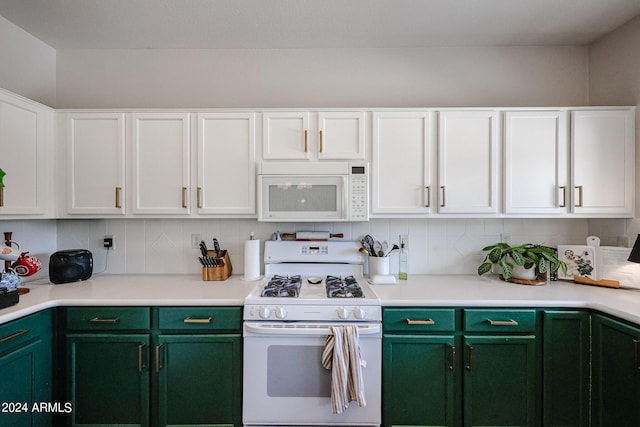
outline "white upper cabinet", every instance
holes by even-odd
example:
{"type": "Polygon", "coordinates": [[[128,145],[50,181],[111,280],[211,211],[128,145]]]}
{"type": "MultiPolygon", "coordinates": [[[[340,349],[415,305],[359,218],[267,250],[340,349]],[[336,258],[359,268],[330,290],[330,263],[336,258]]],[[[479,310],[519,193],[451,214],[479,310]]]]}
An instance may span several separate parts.
{"type": "Polygon", "coordinates": [[[560,214],[568,212],[569,201],[568,174],[568,144],[567,111],[543,110],[545,111],[508,111],[504,113],[504,191],[505,213],[510,214],[560,214]]]}
{"type": "Polygon", "coordinates": [[[190,125],[188,113],[133,113],[132,118],[132,135],[131,139],[132,159],[132,214],[152,214],[185,215],[190,213],[190,148],[190,125]]]}
{"type": "Polygon", "coordinates": [[[66,120],[68,162],[67,169],[68,191],[68,214],[93,214],[124,215],[125,208],[125,113],[98,113],[68,113],[66,120]]]}
{"type": "Polygon", "coordinates": [[[352,159],[365,160],[365,114],[362,112],[318,112],[318,159],[352,159]]]}
{"type": "Polygon", "coordinates": [[[492,214],[498,212],[497,190],[498,150],[496,126],[497,115],[496,111],[472,111],[445,111],[439,113],[438,132],[438,212],[443,213],[468,214],[492,214]]]}
{"type": "Polygon", "coordinates": [[[0,95],[0,168],[6,174],[3,179],[4,187],[0,189],[0,215],[35,215],[52,214],[51,191],[53,160],[47,158],[46,147],[49,129],[47,125],[47,111],[45,107],[1,90],[0,95]]]}
{"type": "Polygon", "coordinates": [[[371,214],[423,214],[431,212],[431,200],[435,170],[435,160],[433,156],[434,145],[432,135],[434,113],[423,111],[413,112],[381,112],[373,114],[372,153],[372,201],[371,214]]]}
{"type": "Polygon", "coordinates": [[[255,163],[255,113],[198,113],[197,169],[198,183],[196,198],[197,210],[199,214],[255,214],[255,188],[256,184],[255,163]]]}
{"type": "Polygon", "coordinates": [[[266,160],[289,160],[324,159],[365,160],[365,113],[360,111],[348,112],[321,112],[315,113],[294,111],[292,112],[266,112],[262,114],[263,121],[262,158],[266,160]]]}
{"type": "Polygon", "coordinates": [[[632,217],[634,210],[634,170],[635,166],[634,149],[635,140],[634,131],[634,109],[614,110],[599,109],[590,111],[572,111],[571,116],[572,136],[571,140],[572,162],[572,183],[573,211],[577,214],[588,214],[594,216],[611,216],[632,217]]]}

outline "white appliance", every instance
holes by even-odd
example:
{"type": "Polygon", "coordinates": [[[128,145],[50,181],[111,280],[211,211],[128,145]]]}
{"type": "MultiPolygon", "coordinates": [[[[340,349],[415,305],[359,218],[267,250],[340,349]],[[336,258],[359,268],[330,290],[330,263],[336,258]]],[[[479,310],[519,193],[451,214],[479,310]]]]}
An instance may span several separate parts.
{"type": "Polygon", "coordinates": [[[258,221],[369,221],[369,191],[368,164],[361,162],[331,161],[329,162],[265,162],[258,165],[258,221]]]}
{"type": "Polygon", "coordinates": [[[379,426],[381,422],[381,338],[381,303],[362,275],[362,256],[359,242],[337,242],[266,241],[265,246],[265,278],[244,301],[243,354],[243,425],[248,426],[379,426]],[[331,400],[331,372],[322,366],[321,357],[331,327],[337,325],[354,325],[358,327],[360,352],[363,363],[362,374],[366,406],[359,406],[354,400],[344,413],[333,414],[331,400]]]}

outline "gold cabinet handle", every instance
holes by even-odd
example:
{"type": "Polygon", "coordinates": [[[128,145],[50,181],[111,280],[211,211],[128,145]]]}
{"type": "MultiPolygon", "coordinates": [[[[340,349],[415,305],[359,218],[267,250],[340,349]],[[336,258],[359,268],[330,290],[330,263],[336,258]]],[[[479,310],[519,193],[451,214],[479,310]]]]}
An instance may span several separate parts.
{"type": "Polygon", "coordinates": [[[634,340],[634,360],[635,368],[640,371],[640,340],[634,340]]]}
{"type": "Polygon", "coordinates": [[[430,207],[430,197],[431,199],[430,192],[430,186],[425,186],[425,201],[426,199],[425,207],[430,207]]]}
{"type": "Polygon", "coordinates": [[[0,187],[0,207],[3,207],[4,205],[4,187],[0,187]]]}
{"type": "Polygon", "coordinates": [[[452,345],[449,345],[450,355],[450,360],[449,369],[451,372],[455,372],[456,358],[456,347],[452,345]]]}
{"type": "Polygon", "coordinates": [[[211,323],[212,321],[212,317],[204,318],[196,318],[188,317],[183,320],[184,323],[200,323],[198,324],[211,323]]]}
{"type": "Polygon", "coordinates": [[[201,196],[202,192],[202,188],[201,187],[197,187],[197,208],[202,208],[202,200],[201,196]]]}
{"type": "Polygon", "coordinates": [[[155,370],[157,374],[163,367],[160,360],[161,350],[162,345],[156,345],[155,348],[155,370]]]}
{"type": "Polygon", "coordinates": [[[307,153],[308,151],[308,132],[306,129],[304,132],[304,152],[307,153]]]}
{"type": "Polygon", "coordinates": [[[559,187],[562,191],[562,195],[563,194],[562,198],[562,202],[559,207],[566,207],[566,186],[561,186],[559,187]]]}
{"type": "Polygon", "coordinates": [[[445,207],[446,202],[445,195],[445,186],[441,186],[441,193],[442,197],[440,207],[445,207]]]}
{"type": "Polygon", "coordinates": [[[182,208],[187,208],[187,189],[186,187],[182,187],[182,208]]]}
{"type": "Polygon", "coordinates": [[[102,318],[96,317],[91,319],[88,321],[92,323],[105,324],[115,324],[121,319],[117,318],[102,318]]]}
{"type": "Polygon", "coordinates": [[[582,207],[583,203],[583,186],[576,186],[576,189],[578,189],[578,198],[579,202],[574,206],[578,207],[582,207]]]}
{"type": "Polygon", "coordinates": [[[406,322],[408,325],[434,325],[435,323],[436,322],[432,319],[420,320],[414,320],[408,318],[407,317],[406,322]]]}
{"type": "Polygon", "coordinates": [[[115,208],[121,208],[121,201],[120,199],[122,187],[115,187],[115,208]]]}
{"type": "Polygon", "coordinates": [[[144,363],[144,359],[143,355],[144,351],[143,351],[146,345],[144,344],[139,344],[138,347],[138,371],[141,372],[147,367],[144,363]]]}
{"type": "Polygon", "coordinates": [[[10,335],[4,337],[0,339],[0,344],[10,341],[26,334],[29,333],[29,329],[24,329],[10,335]]]}
{"type": "Polygon", "coordinates": [[[323,132],[321,129],[319,132],[319,143],[320,153],[324,152],[323,151],[323,132]]]}
{"type": "Polygon", "coordinates": [[[466,346],[467,350],[467,359],[466,370],[470,372],[473,371],[474,365],[474,350],[472,346],[468,345],[466,346]]]}
{"type": "Polygon", "coordinates": [[[487,319],[488,323],[492,326],[517,326],[518,322],[517,321],[512,319],[506,320],[497,320],[487,319]]]}

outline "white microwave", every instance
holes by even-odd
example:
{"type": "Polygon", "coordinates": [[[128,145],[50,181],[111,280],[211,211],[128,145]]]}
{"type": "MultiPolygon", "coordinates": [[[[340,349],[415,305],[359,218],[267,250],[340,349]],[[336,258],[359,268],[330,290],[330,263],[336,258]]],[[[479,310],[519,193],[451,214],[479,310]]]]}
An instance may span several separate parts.
{"type": "Polygon", "coordinates": [[[267,162],[259,164],[257,172],[258,214],[258,221],[314,222],[327,221],[369,221],[369,193],[368,164],[362,162],[332,161],[330,162],[267,162]]]}

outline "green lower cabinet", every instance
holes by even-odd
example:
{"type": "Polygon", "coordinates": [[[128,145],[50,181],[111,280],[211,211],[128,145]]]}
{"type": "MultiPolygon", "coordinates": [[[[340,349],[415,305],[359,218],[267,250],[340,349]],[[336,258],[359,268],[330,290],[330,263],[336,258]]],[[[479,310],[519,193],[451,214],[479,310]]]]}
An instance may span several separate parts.
{"type": "Polygon", "coordinates": [[[100,334],[84,333],[67,335],[66,341],[67,357],[67,383],[68,396],[73,406],[71,417],[71,426],[112,426],[116,425],[149,426],[149,356],[150,334],[100,334]]]}
{"type": "Polygon", "coordinates": [[[456,367],[455,354],[455,336],[411,336],[385,335],[383,343],[383,426],[444,426],[451,427],[455,425],[454,417],[456,400],[454,371],[456,367]]]}
{"type": "Polygon", "coordinates": [[[0,425],[4,427],[11,427],[48,426],[52,425],[52,412],[64,410],[64,406],[60,407],[56,406],[52,398],[52,335],[51,314],[48,310],[0,326],[0,406],[0,425]]]}
{"type": "Polygon", "coordinates": [[[156,368],[158,385],[158,426],[226,426],[241,425],[241,335],[195,335],[159,335],[157,340],[158,356],[156,368]]]}
{"type": "Polygon", "coordinates": [[[592,318],[593,338],[592,373],[593,383],[592,406],[593,410],[592,423],[593,427],[633,427],[640,426],[640,328],[612,319],[606,316],[595,314],[592,318]]]}
{"type": "Polygon", "coordinates": [[[537,394],[536,377],[536,336],[464,336],[464,359],[463,396],[464,408],[463,425],[467,427],[474,426],[536,426],[539,421],[536,415],[536,398],[537,394]]]}
{"type": "Polygon", "coordinates": [[[583,311],[544,310],[543,318],[543,427],[589,427],[590,419],[590,313],[583,311]]]}

